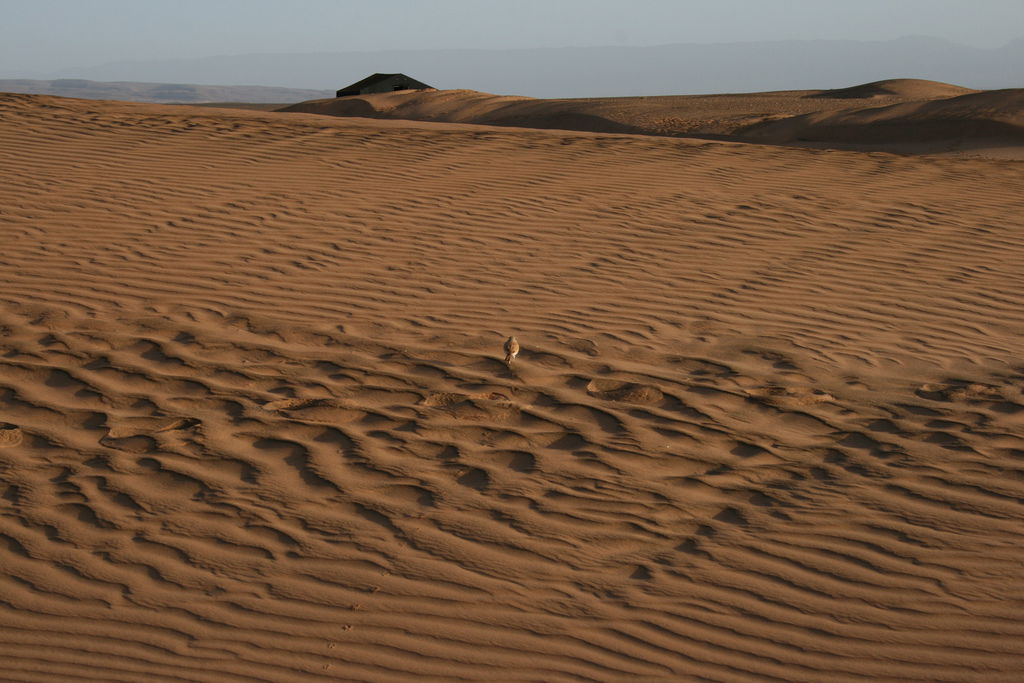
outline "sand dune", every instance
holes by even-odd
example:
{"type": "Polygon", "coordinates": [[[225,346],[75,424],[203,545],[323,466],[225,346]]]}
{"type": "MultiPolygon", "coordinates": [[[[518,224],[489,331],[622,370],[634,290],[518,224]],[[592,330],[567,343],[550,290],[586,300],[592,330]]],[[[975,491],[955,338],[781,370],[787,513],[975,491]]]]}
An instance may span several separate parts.
{"type": "Polygon", "coordinates": [[[598,132],[709,137],[738,141],[794,145],[812,142],[852,149],[920,153],[942,153],[998,147],[1000,156],[1024,156],[1024,135],[1020,130],[1023,90],[976,91],[949,84],[917,79],[891,79],[838,90],[789,91],[743,94],[550,100],[502,96],[463,90],[437,91],[411,91],[309,101],[285,107],[279,111],[362,117],[465,123],[598,132]]]}
{"type": "Polygon", "coordinates": [[[911,157],[635,136],[189,108],[0,95],[0,545],[0,654],[8,680],[416,680],[1015,681],[1024,666],[1024,249],[1024,167],[1018,162],[911,157]],[[501,344],[514,332],[523,350],[507,368],[501,344]]]}
{"type": "Polygon", "coordinates": [[[916,144],[929,151],[935,149],[934,144],[953,142],[962,147],[1024,148],[1024,88],[966,94],[946,99],[897,104],[881,107],[802,115],[783,120],[757,124],[741,132],[742,136],[755,140],[776,143],[808,142],[839,143],[861,146],[869,145],[882,149],[885,144],[903,148],[916,144]]]}
{"type": "Polygon", "coordinates": [[[945,99],[972,93],[977,91],[947,83],[917,79],[888,79],[845,88],[824,90],[810,96],[825,99],[876,99],[927,100],[945,99]]]}

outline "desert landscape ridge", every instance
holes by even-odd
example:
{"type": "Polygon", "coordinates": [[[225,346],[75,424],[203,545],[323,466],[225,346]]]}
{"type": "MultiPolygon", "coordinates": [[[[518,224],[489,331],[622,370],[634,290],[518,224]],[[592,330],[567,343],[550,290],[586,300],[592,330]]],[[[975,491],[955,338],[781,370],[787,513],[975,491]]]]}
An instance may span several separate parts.
{"type": "Polygon", "coordinates": [[[703,95],[553,99],[503,96],[468,90],[406,90],[305,101],[276,110],[338,116],[380,118],[712,139],[740,142],[897,153],[1024,159],[1024,88],[979,91],[947,83],[902,77],[861,84],[848,88],[703,95]]]}
{"type": "Polygon", "coordinates": [[[1007,159],[947,158],[628,134],[220,109],[0,94],[0,642],[1,679],[16,681],[579,680],[710,681],[1019,681],[1024,652],[1024,163],[1007,159]]]}

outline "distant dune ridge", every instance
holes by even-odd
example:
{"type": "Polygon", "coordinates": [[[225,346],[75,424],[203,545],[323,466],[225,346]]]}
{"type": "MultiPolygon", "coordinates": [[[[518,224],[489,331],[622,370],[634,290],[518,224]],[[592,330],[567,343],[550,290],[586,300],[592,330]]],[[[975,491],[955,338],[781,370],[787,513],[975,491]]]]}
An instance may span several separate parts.
{"type": "Polygon", "coordinates": [[[824,90],[809,96],[830,99],[871,99],[894,98],[905,100],[930,100],[948,98],[971,93],[978,91],[951,84],[927,80],[902,78],[877,81],[845,88],[824,90]]]}
{"type": "Polygon", "coordinates": [[[808,114],[781,121],[773,121],[754,125],[739,132],[741,136],[752,140],[778,143],[799,142],[837,142],[855,145],[932,143],[985,144],[997,147],[1024,146],[1024,89],[977,92],[949,98],[895,104],[883,107],[808,114]]]}
{"type": "Polygon", "coordinates": [[[708,137],[777,144],[833,145],[846,148],[912,152],[970,151],[1012,157],[1020,155],[1023,144],[1021,90],[978,91],[941,82],[905,78],[879,81],[839,89],[705,95],[571,99],[538,99],[465,90],[425,90],[336,98],[334,92],[252,86],[226,86],[90,81],[72,78],[52,81],[0,80],[0,91],[160,103],[211,104],[246,108],[352,116],[602,132],[708,137]],[[297,104],[271,104],[305,99],[297,104]]]}
{"type": "MultiPolygon", "coordinates": [[[[4,93],[0,105],[0,679],[29,681],[724,681],[1017,682],[1024,659],[1024,162],[904,156],[671,137],[142,104],[4,93]],[[513,333],[521,350],[509,365],[504,344],[513,333]]],[[[554,103],[443,92],[398,95],[337,106],[422,107],[435,116],[545,116],[543,107],[637,125],[644,102],[554,103]]],[[[861,100],[770,94],[701,99],[678,129],[733,128],[771,116],[865,117],[861,100]]],[[[892,105],[871,91],[878,121],[951,107],[1003,117],[1014,93],[992,92],[892,105]]]]}
{"type": "Polygon", "coordinates": [[[541,100],[460,90],[446,91],[424,90],[325,99],[289,105],[278,111],[380,118],[405,119],[615,133],[633,133],[682,136],[708,136],[731,140],[788,144],[811,143],[835,143],[852,148],[931,152],[997,147],[1004,155],[1024,153],[1024,89],[979,92],[953,85],[917,79],[892,79],[836,90],[790,91],[738,94],[653,97],[541,100]]]}

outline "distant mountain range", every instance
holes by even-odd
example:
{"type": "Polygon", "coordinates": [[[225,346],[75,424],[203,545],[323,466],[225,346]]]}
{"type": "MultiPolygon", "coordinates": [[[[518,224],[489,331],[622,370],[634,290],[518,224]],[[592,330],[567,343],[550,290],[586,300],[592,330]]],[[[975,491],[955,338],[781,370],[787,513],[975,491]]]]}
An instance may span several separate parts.
{"type": "MultiPolygon", "coordinates": [[[[499,50],[403,50],[298,54],[252,54],[169,60],[125,61],[90,67],[71,68],[37,77],[192,84],[247,84],[332,91],[376,72],[402,72],[441,89],[470,89],[494,93],[540,97],[599,97],[767,91],[772,90],[835,88],[890,78],[916,78],[951,82],[977,89],[1024,87],[1024,38],[996,49],[971,48],[927,36],[876,42],[836,40],[756,42],[717,44],[680,44],[645,47],[587,47],[499,50]]],[[[313,98],[295,95],[290,101],[313,98]]],[[[30,76],[5,72],[1,76],[30,76]]],[[[270,101],[283,101],[268,94],[270,101]]]]}
{"type": "Polygon", "coordinates": [[[334,96],[334,91],[258,86],[231,86],[134,82],[105,82],[77,79],[36,80],[20,79],[0,79],[0,92],[51,95],[87,99],[103,99],[158,103],[183,103],[234,102],[288,103],[334,96]]]}

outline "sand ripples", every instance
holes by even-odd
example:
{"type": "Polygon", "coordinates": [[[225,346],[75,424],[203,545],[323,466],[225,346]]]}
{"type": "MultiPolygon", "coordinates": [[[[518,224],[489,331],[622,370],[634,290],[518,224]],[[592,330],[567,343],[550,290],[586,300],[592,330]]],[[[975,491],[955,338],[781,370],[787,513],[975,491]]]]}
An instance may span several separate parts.
{"type": "Polygon", "coordinates": [[[1010,258],[1024,241],[1012,217],[1022,173],[1016,165],[837,154],[590,135],[367,123],[10,97],[3,98],[3,252],[0,256],[0,649],[10,678],[232,680],[485,678],[549,680],[1013,680],[1024,659],[1020,588],[1024,448],[1021,277],[1010,258]],[[501,342],[514,330],[524,348],[511,369],[502,362],[501,342]]]}

